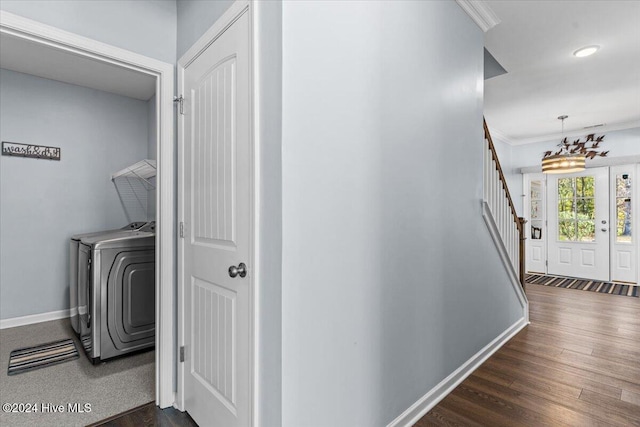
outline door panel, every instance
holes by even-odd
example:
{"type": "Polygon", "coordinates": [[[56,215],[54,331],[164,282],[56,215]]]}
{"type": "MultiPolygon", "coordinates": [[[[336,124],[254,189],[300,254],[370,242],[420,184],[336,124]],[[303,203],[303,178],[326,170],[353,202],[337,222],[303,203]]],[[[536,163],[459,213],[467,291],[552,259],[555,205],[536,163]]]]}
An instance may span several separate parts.
{"type": "Polygon", "coordinates": [[[236,118],[234,107],[236,103],[235,81],[236,77],[236,57],[231,57],[218,64],[197,82],[195,87],[190,92],[193,103],[193,111],[198,111],[198,116],[193,117],[192,160],[192,184],[195,191],[192,201],[193,240],[199,244],[210,245],[226,245],[235,246],[235,209],[236,189],[234,185],[236,140],[233,133],[236,118]]]}
{"type": "Polygon", "coordinates": [[[231,277],[229,267],[244,263],[250,266],[250,170],[251,166],[249,104],[249,22],[247,10],[192,62],[186,66],[184,73],[184,153],[183,160],[184,193],[183,206],[185,222],[183,248],[183,274],[184,294],[183,305],[185,326],[184,405],[197,424],[241,427],[250,425],[250,345],[251,303],[250,275],[231,277]]]}
{"type": "Polygon", "coordinates": [[[192,363],[192,370],[194,377],[230,411],[236,413],[236,400],[235,391],[237,386],[235,373],[236,369],[232,351],[234,347],[236,307],[237,294],[207,281],[193,278],[192,283],[192,288],[191,310],[193,318],[193,340],[194,345],[192,363]]]}
{"type": "Polygon", "coordinates": [[[547,199],[548,207],[548,274],[568,276],[598,280],[609,280],[609,211],[608,207],[609,195],[608,168],[591,168],[581,172],[563,175],[549,175],[547,199]]]}

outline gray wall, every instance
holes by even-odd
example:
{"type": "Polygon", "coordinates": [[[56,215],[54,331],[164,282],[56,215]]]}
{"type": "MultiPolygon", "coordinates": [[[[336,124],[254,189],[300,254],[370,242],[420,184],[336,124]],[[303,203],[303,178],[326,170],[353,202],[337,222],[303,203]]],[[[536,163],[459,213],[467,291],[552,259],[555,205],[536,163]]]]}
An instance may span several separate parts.
{"type": "Polygon", "coordinates": [[[256,190],[258,196],[259,222],[258,250],[260,254],[256,268],[259,277],[258,302],[259,306],[257,324],[260,340],[257,351],[258,363],[258,379],[260,391],[257,415],[260,426],[282,426],[282,246],[282,66],[282,4],[278,2],[262,2],[256,4],[254,9],[255,17],[258,23],[259,32],[255,38],[260,42],[259,51],[260,74],[255,77],[259,84],[259,108],[261,112],[258,128],[259,180],[256,190]]]}
{"type": "MultiPolygon", "coordinates": [[[[496,147],[509,189],[514,200],[514,204],[519,215],[523,215],[523,187],[523,177],[519,170],[524,167],[539,166],[544,152],[556,147],[560,143],[561,137],[555,140],[514,146],[504,142],[496,142],[496,147]]],[[[640,128],[624,129],[626,130],[595,132],[597,136],[605,134],[605,138],[601,145],[602,150],[609,151],[608,158],[640,155],[640,128]]],[[[584,139],[585,134],[572,137],[573,141],[578,138],[584,139]]],[[[590,160],[586,160],[588,165],[590,160]]]]}
{"type": "Polygon", "coordinates": [[[0,9],[49,25],[166,62],[175,64],[176,42],[176,1],[154,0],[121,1],[117,0],[1,0],[0,9]]]}
{"type": "Polygon", "coordinates": [[[284,426],[385,426],[524,315],[481,216],[483,139],[482,128],[483,34],[455,2],[395,2],[284,2],[283,7],[282,177],[283,243],[282,417],[284,426]]]}
{"type": "Polygon", "coordinates": [[[1,69],[0,77],[0,139],[6,141],[61,147],[61,161],[53,161],[0,156],[0,266],[0,315],[2,319],[61,310],[69,307],[68,270],[68,241],[72,234],[119,227],[128,223],[120,200],[110,179],[111,173],[147,156],[148,106],[147,102],[1,69]]]}
{"type": "Polygon", "coordinates": [[[228,8],[233,2],[233,0],[177,0],[177,52],[176,59],[179,59],[192,45],[196,41],[203,35],[228,8]]]}

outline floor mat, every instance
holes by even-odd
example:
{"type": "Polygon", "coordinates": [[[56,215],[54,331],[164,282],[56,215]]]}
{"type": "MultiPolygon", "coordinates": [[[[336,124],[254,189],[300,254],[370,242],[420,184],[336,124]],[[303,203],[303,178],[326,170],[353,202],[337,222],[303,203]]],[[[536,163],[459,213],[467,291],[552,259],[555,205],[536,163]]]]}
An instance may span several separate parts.
{"type": "Polygon", "coordinates": [[[527,274],[525,279],[526,283],[548,286],[583,290],[609,294],[634,297],[639,297],[640,291],[639,286],[617,283],[568,277],[560,277],[536,274],[527,274]]]}
{"type": "Polygon", "coordinates": [[[37,346],[14,350],[10,354],[8,370],[8,375],[15,375],[29,371],[73,360],[78,358],[79,354],[73,339],[65,339],[37,346]]]}

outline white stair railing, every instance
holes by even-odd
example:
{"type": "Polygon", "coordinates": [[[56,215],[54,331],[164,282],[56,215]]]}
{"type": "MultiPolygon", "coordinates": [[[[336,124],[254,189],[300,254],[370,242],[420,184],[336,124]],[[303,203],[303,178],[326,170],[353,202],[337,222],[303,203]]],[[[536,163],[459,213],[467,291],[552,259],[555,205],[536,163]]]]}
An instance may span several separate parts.
{"type": "Polygon", "coordinates": [[[484,156],[484,199],[488,206],[514,270],[519,276],[520,283],[524,285],[524,218],[518,217],[503,174],[486,122],[484,122],[485,143],[484,156]]]}

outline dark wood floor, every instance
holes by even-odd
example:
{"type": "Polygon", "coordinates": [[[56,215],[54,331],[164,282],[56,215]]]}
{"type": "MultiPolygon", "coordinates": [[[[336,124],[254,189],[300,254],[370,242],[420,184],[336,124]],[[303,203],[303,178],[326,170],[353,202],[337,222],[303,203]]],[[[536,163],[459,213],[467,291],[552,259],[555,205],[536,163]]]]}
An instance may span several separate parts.
{"type": "Polygon", "coordinates": [[[636,298],[602,294],[591,292],[534,285],[527,285],[526,292],[530,302],[530,325],[520,332],[417,423],[416,427],[441,426],[640,426],[640,300],[636,298]]]}
{"type": "MultiPolygon", "coordinates": [[[[530,302],[530,325],[512,339],[415,425],[419,427],[434,426],[580,426],[640,426],[640,299],[568,289],[554,288],[538,285],[527,285],[526,291],[530,302]]],[[[153,402],[95,425],[105,427],[174,426],[197,426],[188,414],[172,409],[160,410],[153,402]]]]}
{"type": "Polygon", "coordinates": [[[173,408],[161,409],[153,402],[149,403],[102,421],[88,427],[198,427],[191,417],[185,412],[181,412],[173,408]]]}

